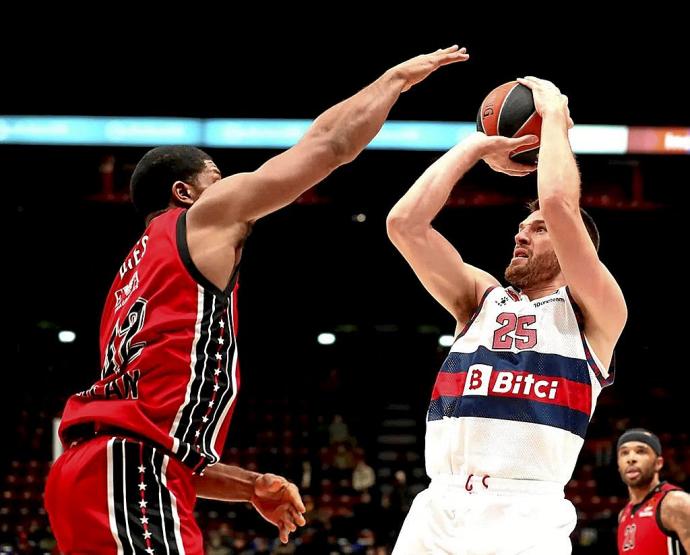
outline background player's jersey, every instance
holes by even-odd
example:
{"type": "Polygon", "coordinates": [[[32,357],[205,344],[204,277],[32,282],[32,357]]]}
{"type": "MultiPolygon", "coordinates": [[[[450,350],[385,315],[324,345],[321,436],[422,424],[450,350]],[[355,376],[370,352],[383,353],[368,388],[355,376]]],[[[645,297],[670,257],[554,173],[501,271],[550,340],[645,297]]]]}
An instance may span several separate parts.
{"type": "Polygon", "coordinates": [[[122,265],[108,295],[101,320],[100,345],[102,365],[100,379],[89,389],[70,397],[64,410],[60,432],[63,442],[69,439],[71,427],[92,423],[98,428],[118,427],[145,437],[171,451],[178,459],[197,472],[218,461],[223,446],[239,385],[238,355],[236,345],[236,274],[226,291],[220,291],[202,276],[191,260],[186,241],[186,209],[171,209],[153,219],[122,265]]]}
{"type": "Polygon", "coordinates": [[[487,475],[497,478],[539,480],[565,484],[572,474],[596,400],[602,388],[613,380],[591,350],[581,328],[579,312],[564,286],[548,296],[531,301],[511,288],[496,287],[488,290],[473,317],[455,341],[437,377],[427,417],[426,448],[426,464],[429,477],[439,474],[464,474],[487,475]]]}
{"type": "Polygon", "coordinates": [[[617,536],[618,554],[633,555],[682,555],[686,554],[676,534],[665,529],[661,523],[660,514],[660,504],[668,492],[682,489],[662,481],[648,494],[642,502],[636,505],[628,503],[620,514],[617,536]]]}

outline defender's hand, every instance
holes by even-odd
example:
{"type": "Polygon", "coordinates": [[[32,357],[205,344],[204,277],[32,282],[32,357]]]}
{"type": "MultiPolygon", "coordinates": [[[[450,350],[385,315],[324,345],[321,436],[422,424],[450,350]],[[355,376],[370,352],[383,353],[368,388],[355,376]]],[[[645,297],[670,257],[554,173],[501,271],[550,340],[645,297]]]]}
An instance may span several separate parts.
{"type": "Polygon", "coordinates": [[[403,80],[402,92],[407,91],[413,86],[426,78],[439,67],[453,63],[466,61],[469,57],[464,47],[459,49],[457,45],[447,48],[438,50],[432,53],[419,55],[400,64],[390,69],[392,75],[403,80]]]}
{"type": "Polygon", "coordinates": [[[302,515],[306,510],[296,486],[280,476],[268,473],[260,476],[255,483],[251,502],[264,519],[278,527],[281,543],[287,543],[290,532],[294,532],[298,526],[303,526],[307,523],[302,515]]]}

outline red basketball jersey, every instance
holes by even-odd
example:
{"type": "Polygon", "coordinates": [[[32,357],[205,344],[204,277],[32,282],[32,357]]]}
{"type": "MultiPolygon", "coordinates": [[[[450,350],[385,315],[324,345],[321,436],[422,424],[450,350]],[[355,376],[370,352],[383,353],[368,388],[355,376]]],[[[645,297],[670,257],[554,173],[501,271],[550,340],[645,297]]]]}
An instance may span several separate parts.
{"type": "Polygon", "coordinates": [[[234,407],[239,385],[238,355],[236,345],[237,294],[236,271],[226,291],[221,291],[202,276],[191,260],[186,239],[186,209],[170,209],[154,218],[123,263],[108,294],[101,321],[100,346],[102,365],[100,379],[89,389],[70,397],[64,410],[60,431],[63,443],[70,439],[70,428],[85,424],[94,424],[96,428],[118,427],[147,438],[172,452],[177,458],[198,473],[207,465],[218,462],[234,407]]]}
{"type": "Polygon", "coordinates": [[[662,481],[645,498],[641,503],[635,505],[628,503],[623,510],[620,517],[617,536],[618,552],[622,555],[682,555],[686,553],[676,535],[663,527],[660,517],[660,504],[668,492],[682,489],[662,481]]]}

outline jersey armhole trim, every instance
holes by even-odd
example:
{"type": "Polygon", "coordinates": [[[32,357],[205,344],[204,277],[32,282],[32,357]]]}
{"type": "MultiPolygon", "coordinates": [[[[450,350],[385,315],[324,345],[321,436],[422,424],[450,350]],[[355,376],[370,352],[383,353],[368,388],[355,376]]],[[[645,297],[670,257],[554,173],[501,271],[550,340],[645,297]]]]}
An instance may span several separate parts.
{"type": "Polygon", "coordinates": [[[615,375],[615,355],[612,357],[606,377],[604,375],[591,351],[584,332],[584,322],[582,318],[582,312],[572,295],[569,287],[566,286],[565,290],[578,322],[578,326],[585,355],[587,362],[602,388],[606,387],[614,383],[615,375]]]}
{"type": "Polygon", "coordinates": [[[454,339],[453,343],[458,342],[456,341],[465,335],[480,313],[486,299],[491,292],[499,286],[490,286],[484,293],[481,299],[479,304],[475,310],[472,316],[465,326],[461,331],[454,339]]]}
{"type": "Polygon", "coordinates": [[[217,296],[222,298],[227,296],[225,293],[212,283],[201,273],[192,260],[189,250],[186,234],[186,220],[187,210],[183,210],[178,217],[176,225],[176,240],[178,252],[182,262],[186,269],[194,280],[205,289],[217,296]]]}
{"type": "Polygon", "coordinates": [[[655,515],[655,519],[657,524],[659,528],[665,535],[670,537],[673,539],[678,539],[677,534],[673,531],[667,529],[663,524],[661,518],[661,506],[668,493],[675,490],[671,489],[664,492],[656,506],[655,515]]]}

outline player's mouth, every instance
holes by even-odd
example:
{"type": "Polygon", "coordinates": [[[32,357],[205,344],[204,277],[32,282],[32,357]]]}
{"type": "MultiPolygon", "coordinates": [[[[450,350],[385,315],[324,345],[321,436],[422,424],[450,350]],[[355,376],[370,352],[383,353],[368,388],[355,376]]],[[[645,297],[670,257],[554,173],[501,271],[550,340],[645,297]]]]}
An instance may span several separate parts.
{"type": "Polygon", "coordinates": [[[523,248],[519,247],[514,250],[513,256],[513,260],[521,259],[525,259],[525,260],[529,258],[528,250],[523,248]]]}
{"type": "Polygon", "coordinates": [[[625,475],[627,478],[634,479],[640,476],[641,473],[639,469],[632,467],[633,468],[629,468],[625,471],[625,475]]]}

